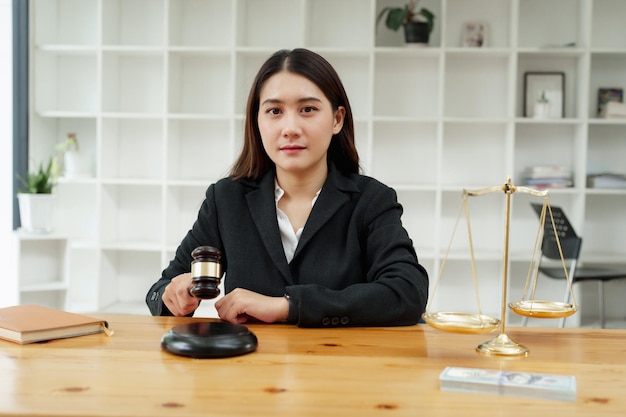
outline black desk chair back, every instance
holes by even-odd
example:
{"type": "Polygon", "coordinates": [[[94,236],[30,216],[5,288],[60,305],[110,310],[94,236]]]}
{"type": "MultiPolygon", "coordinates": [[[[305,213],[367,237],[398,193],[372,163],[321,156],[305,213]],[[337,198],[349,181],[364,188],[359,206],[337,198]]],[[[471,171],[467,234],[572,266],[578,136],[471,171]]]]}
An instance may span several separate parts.
{"type": "MultiPolygon", "coordinates": [[[[626,278],[626,268],[620,269],[606,265],[592,266],[578,266],[582,245],[582,237],[578,236],[562,209],[551,205],[552,213],[559,238],[564,260],[569,263],[568,274],[572,284],[583,281],[598,281],[598,304],[600,324],[603,329],[605,327],[604,282],[616,279],[626,278]]],[[[549,211],[545,217],[543,242],[542,243],[542,259],[561,260],[551,220],[549,211]]],[[[544,262],[540,262],[539,271],[550,278],[559,279],[565,279],[565,274],[562,266],[546,266],[544,262]]],[[[531,203],[532,207],[540,218],[542,209],[542,204],[531,203]]],[[[564,302],[570,303],[570,294],[569,287],[567,287],[564,302]]],[[[562,318],[559,323],[560,327],[564,327],[566,318],[562,318]]],[[[523,326],[528,322],[524,317],[523,326]]]]}

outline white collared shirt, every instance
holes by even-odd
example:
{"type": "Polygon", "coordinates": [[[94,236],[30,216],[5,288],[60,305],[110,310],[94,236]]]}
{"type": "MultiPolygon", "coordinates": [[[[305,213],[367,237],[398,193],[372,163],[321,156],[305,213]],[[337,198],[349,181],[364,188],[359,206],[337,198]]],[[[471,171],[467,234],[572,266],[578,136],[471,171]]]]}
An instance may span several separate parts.
{"type": "MultiPolygon", "coordinates": [[[[278,202],[284,196],[284,191],[275,181],[275,200],[278,225],[285,254],[288,264],[292,260],[300,238],[304,228],[300,228],[295,232],[287,216],[278,206],[278,202]]],[[[312,200],[311,206],[313,207],[321,191],[321,188],[312,200]]]]}

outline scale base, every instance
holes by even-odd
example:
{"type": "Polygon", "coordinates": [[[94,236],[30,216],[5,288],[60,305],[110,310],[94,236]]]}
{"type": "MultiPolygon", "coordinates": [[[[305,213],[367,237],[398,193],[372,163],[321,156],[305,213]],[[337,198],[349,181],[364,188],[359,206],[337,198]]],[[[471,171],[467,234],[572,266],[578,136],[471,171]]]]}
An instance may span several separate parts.
{"type": "Polygon", "coordinates": [[[507,335],[505,334],[501,334],[496,337],[477,346],[476,351],[485,356],[505,356],[509,357],[514,356],[528,356],[529,349],[525,346],[516,342],[507,335]]]}

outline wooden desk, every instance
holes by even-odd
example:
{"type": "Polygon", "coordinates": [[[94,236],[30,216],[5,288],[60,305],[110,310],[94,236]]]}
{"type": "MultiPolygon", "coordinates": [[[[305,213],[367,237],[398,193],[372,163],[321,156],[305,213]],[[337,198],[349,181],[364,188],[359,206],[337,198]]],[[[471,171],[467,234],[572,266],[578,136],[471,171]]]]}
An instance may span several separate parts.
{"type": "Polygon", "coordinates": [[[248,355],[224,359],[192,359],[175,356],[160,349],[160,338],[171,327],[195,319],[106,315],[115,335],[110,338],[102,334],[23,346],[0,340],[0,415],[108,416],[332,416],[507,416],[561,415],[566,416],[623,416],[626,412],[626,330],[514,328],[506,333],[531,349],[528,358],[508,359],[483,358],[474,348],[494,335],[466,335],[442,332],[425,325],[389,328],[304,329],[286,325],[248,325],[259,339],[259,350],[248,355]],[[446,392],[440,391],[438,377],[445,366],[463,366],[573,375],[577,377],[578,391],[576,403],[568,402],[446,392]]]}

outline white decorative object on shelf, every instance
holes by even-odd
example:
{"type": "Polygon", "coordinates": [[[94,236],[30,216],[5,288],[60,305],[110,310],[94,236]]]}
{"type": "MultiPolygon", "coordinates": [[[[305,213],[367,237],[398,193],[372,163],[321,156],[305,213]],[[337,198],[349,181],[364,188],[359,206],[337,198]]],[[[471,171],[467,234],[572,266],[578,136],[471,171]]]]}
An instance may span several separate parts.
{"type": "Polygon", "coordinates": [[[93,176],[92,170],[91,155],[84,150],[81,151],[78,139],[76,133],[68,133],[66,139],[55,147],[63,156],[63,177],[67,179],[87,178],[93,176]]]}

